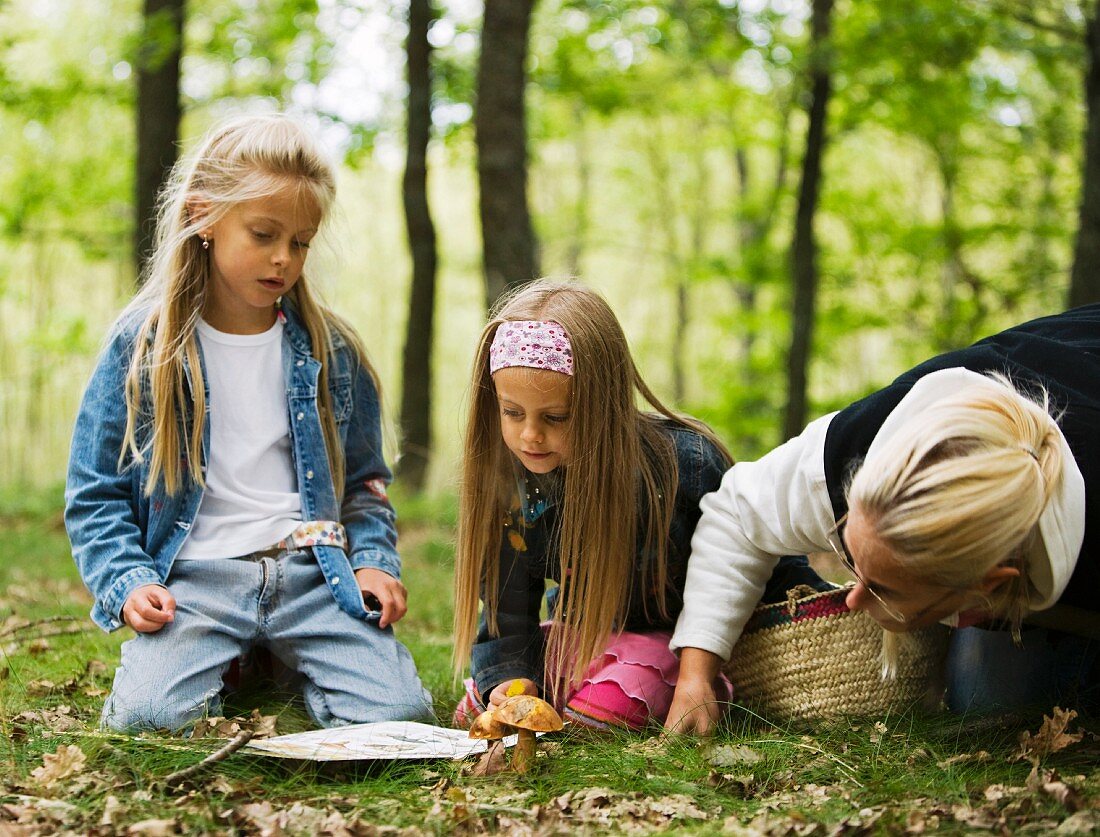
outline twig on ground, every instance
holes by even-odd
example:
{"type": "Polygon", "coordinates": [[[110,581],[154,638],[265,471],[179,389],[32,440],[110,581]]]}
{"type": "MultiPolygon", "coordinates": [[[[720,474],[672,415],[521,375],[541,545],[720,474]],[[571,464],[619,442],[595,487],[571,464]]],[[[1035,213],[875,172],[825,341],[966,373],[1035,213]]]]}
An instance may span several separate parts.
{"type": "Polygon", "coordinates": [[[254,736],[254,731],[250,729],[245,729],[223,747],[192,766],[175,772],[165,777],[164,782],[169,785],[177,784],[195,775],[210,766],[225,759],[245,745],[254,736]]]}
{"type": "MultiPolygon", "coordinates": [[[[22,646],[29,645],[35,641],[57,636],[84,633],[88,629],[83,625],[44,632],[10,639],[7,644],[0,647],[0,652],[6,655],[10,655],[19,650],[22,646]]],[[[0,637],[1,642],[6,637],[0,637]]]]}
{"type": "Polygon", "coordinates": [[[847,778],[860,788],[864,787],[862,783],[858,781],[855,776],[855,768],[845,762],[837,757],[817,747],[800,742],[773,740],[759,740],[752,743],[759,744],[780,744],[798,747],[817,753],[834,762],[840,767],[848,773],[847,778]]]}
{"type": "MultiPolygon", "coordinates": [[[[38,626],[65,621],[69,622],[78,621],[83,621],[84,617],[80,616],[51,616],[28,622],[24,624],[0,630],[0,639],[2,639],[38,626]]],[[[52,634],[44,634],[48,636],[52,634]]]]}

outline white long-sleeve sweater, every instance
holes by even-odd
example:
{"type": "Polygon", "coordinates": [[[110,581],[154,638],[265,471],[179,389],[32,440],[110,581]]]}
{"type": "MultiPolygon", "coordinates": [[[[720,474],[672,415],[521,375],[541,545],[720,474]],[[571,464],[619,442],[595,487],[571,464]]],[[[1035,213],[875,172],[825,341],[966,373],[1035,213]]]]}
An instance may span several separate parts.
{"type": "MultiPolygon", "coordinates": [[[[676,651],[685,647],[701,648],[728,660],[747,620],[760,599],[766,583],[781,556],[831,550],[830,538],[836,527],[825,472],[825,439],[835,413],[816,419],[798,436],[756,461],[736,464],[726,473],[719,488],[701,500],[702,515],[693,537],[682,611],[669,647],[676,651]]],[[[1039,520],[1040,537],[1028,557],[1031,610],[1047,609],[1059,599],[1073,571],[1084,538],[1085,516],[1085,483],[1069,447],[1059,432],[1064,462],[1062,480],[1039,520]]],[[[966,369],[956,368],[934,371],[919,380],[893,410],[876,435],[868,455],[931,404],[964,388],[991,385],[987,377],[966,369]]]]}

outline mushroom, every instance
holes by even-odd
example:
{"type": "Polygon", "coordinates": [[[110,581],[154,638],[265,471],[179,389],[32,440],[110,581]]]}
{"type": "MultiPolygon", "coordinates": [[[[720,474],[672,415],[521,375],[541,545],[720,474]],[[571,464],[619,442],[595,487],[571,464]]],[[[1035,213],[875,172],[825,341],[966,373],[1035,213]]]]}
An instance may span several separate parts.
{"type": "Polygon", "coordinates": [[[477,716],[470,727],[469,737],[476,739],[494,740],[503,738],[508,732],[507,728],[497,719],[495,710],[490,708],[477,716]]]}
{"type": "Polygon", "coordinates": [[[563,725],[562,719],[550,704],[534,695],[521,694],[506,698],[493,712],[493,722],[516,729],[518,736],[512,759],[512,768],[519,773],[525,773],[533,762],[535,751],[535,733],[560,730],[563,725]]]}
{"type": "Polygon", "coordinates": [[[496,719],[494,709],[488,709],[476,717],[469,731],[469,737],[476,739],[482,739],[490,741],[487,751],[482,756],[472,770],[471,775],[480,776],[492,775],[502,771],[505,764],[503,737],[511,730],[496,719]]]}

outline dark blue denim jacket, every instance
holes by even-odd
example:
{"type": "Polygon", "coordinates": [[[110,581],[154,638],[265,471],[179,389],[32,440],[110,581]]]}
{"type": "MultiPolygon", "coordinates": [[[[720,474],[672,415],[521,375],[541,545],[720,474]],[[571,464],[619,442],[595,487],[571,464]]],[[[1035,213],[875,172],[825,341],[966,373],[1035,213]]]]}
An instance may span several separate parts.
{"type": "MultiPolygon", "coordinates": [[[[136,464],[128,455],[119,468],[119,455],[126,423],[124,384],[141,316],[117,322],[85,391],[74,428],[66,490],[65,522],[80,575],[95,598],[91,618],[106,631],[122,627],[121,610],[128,596],[141,585],[166,583],[173,563],[197,515],[204,490],[184,471],[184,486],[174,495],[168,495],[160,484],[146,497],[149,458],[136,464]]],[[[337,504],[319,414],[317,397],[320,363],[312,357],[309,336],[292,307],[284,304],[285,322],[282,352],[292,450],[303,520],[339,520],[347,529],[349,552],[333,546],[313,546],[313,551],[340,609],[361,619],[368,616],[353,571],[367,566],[400,577],[400,561],[396,548],[395,516],[384,489],[392,477],[383,459],[379,399],[374,383],[350,346],[334,333],[335,356],[328,384],[346,460],[346,480],[342,504],[337,504]]],[[[210,422],[206,421],[203,441],[203,471],[210,455],[210,422]]],[[[137,429],[137,443],[144,447],[150,438],[148,425],[137,429]]]]}
{"type": "MultiPolygon", "coordinates": [[[[543,676],[543,636],[539,627],[541,607],[547,578],[560,582],[557,535],[561,480],[556,473],[550,479],[540,478],[519,466],[519,505],[505,527],[500,550],[500,582],[497,617],[500,636],[491,636],[484,616],[472,651],[471,672],[480,693],[486,697],[496,685],[512,678],[527,678],[541,684],[543,676]]],[[[722,453],[703,435],[670,421],[662,420],[660,426],[675,446],[679,479],[668,543],[668,584],[663,594],[668,618],[661,617],[659,603],[663,592],[654,588],[655,574],[651,571],[656,561],[656,551],[644,552],[645,521],[639,521],[638,548],[629,606],[624,629],[635,631],[671,629],[682,607],[682,597],[691,538],[700,515],[699,502],[703,495],[716,490],[729,465],[722,453]]]]}

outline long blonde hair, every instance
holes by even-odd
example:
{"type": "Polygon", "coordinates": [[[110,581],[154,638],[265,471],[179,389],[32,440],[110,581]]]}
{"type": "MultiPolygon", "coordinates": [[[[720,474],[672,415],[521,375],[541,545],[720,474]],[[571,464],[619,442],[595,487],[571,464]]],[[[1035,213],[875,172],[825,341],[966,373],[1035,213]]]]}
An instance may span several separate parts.
{"type": "Polygon", "coordinates": [[[645,520],[645,548],[657,555],[648,589],[657,589],[660,613],[667,618],[668,536],[679,479],[674,446],[659,427],[660,417],[638,410],[636,392],[664,418],[703,434],[729,457],[720,441],[701,422],[669,411],[656,397],[638,374],[621,326],[601,295],[577,282],[542,280],[527,284],[500,301],[482,333],[474,362],[462,470],[456,563],[454,667],[459,673],[468,660],[477,629],[479,598],[482,591],[488,627],[495,635],[502,523],[506,518],[516,490],[511,455],[502,441],[499,406],[489,368],[489,350],[499,325],[504,321],[537,320],[558,322],[569,336],[574,358],[573,390],[568,431],[572,453],[564,469],[564,498],[560,509],[558,537],[562,595],[547,646],[564,678],[576,680],[616,627],[621,628],[628,610],[639,520],[645,520]]]}
{"type": "MultiPolygon", "coordinates": [[[[1016,567],[1021,575],[1002,586],[986,599],[986,606],[1017,630],[1028,609],[1027,553],[1037,535],[1037,524],[1059,479],[1064,465],[1057,427],[1051,415],[1048,394],[1042,389],[1030,395],[1017,389],[1006,376],[993,374],[984,382],[934,404],[868,457],[853,477],[847,491],[849,507],[858,506],[875,533],[910,574],[954,590],[975,590],[988,571],[1002,564],[1016,567]]],[[[896,643],[890,640],[885,647],[888,658],[896,655],[896,643]]]]}
{"type": "MultiPolygon", "coordinates": [[[[195,330],[206,303],[211,273],[211,254],[203,248],[200,233],[242,202],[270,197],[293,189],[297,200],[317,208],[324,219],[335,197],[334,169],[318,143],[298,121],[283,114],[245,116],[215,127],[173,170],[158,200],[156,247],[144,270],[142,287],[119,320],[140,319],[125,387],[127,421],[119,463],[150,461],[145,493],[150,496],[160,481],[168,494],[175,494],[188,478],[202,486],[202,441],[206,414],[205,391],[195,330]]],[[[378,384],[355,330],[318,301],[304,273],[286,296],[309,333],[313,355],[321,363],[318,402],[336,497],[343,495],[345,464],[328,387],[334,332],[343,338],[378,384]]]]}

